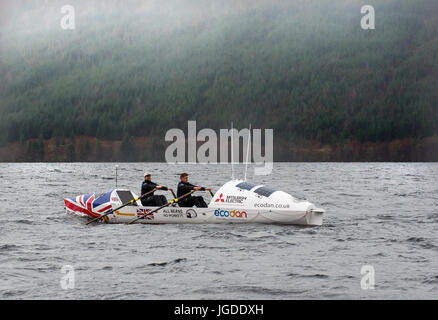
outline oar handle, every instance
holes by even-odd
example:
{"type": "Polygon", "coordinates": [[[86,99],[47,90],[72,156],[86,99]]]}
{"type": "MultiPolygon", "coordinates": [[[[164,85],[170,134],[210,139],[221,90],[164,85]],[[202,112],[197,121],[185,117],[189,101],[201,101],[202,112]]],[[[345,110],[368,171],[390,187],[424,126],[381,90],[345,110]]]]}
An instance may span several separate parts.
{"type": "Polygon", "coordinates": [[[209,192],[213,198],[214,195],[211,190],[206,190],[206,187],[202,187],[204,188],[204,191],[209,191],[209,192]]]}
{"type": "Polygon", "coordinates": [[[154,188],[154,189],[144,194],[137,198],[133,199],[126,203],[114,209],[110,209],[109,211],[104,214],[101,215],[86,223],[86,225],[87,225],[100,219],[122,208],[139,200],[140,200],[149,194],[154,192],[158,189],[156,188],[154,188]]]}
{"type": "Polygon", "coordinates": [[[177,197],[173,190],[171,190],[171,192],[174,198],[178,198],[177,197]]]}
{"type": "MultiPolygon", "coordinates": [[[[195,190],[193,190],[189,192],[178,198],[176,198],[165,204],[149,212],[147,212],[147,214],[151,214],[156,212],[157,211],[174,203],[176,203],[180,200],[190,195],[195,192],[197,191],[195,190]]],[[[130,224],[131,224],[145,217],[145,215],[143,215],[141,216],[136,218],[127,223],[130,224]]]]}

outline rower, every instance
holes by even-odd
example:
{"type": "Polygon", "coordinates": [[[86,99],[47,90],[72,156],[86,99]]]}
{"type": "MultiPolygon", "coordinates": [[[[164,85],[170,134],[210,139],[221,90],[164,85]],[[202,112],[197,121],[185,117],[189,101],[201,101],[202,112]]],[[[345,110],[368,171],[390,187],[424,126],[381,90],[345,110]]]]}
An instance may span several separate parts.
{"type": "MultiPolygon", "coordinates": [[[[149,172],[145,172],[144,177],[145,180],[143,181],[141,189],[141,193],[142,195],[153,190],[155,188],[159,190],[168,191],[166,190],[174,191],[172,190],[174,189],[165,187],[166,186],[159,185],[151,181],[151,175],[149,172]]],[[[167,203],[168,202],[165,196],[163,195],[154,195],[154,191],[146,197],[141,200],[143,206],[161,206],[167,203]]]]}
{"type": "MultiPolygon", "coordinates": [[[[210,190],[211,192],[211,188],[207,188],[194,185],[188,182],[188,174],[183,172],[180,176],[180,181],[178,185],[177,192],[177,197],[181,196],[188,193],[193,190],[202,190],[200,191],[210,190]]],[[[189,195],[180,201],[179,204],[180,207],[194,207],[192,206],[201,207],[208,207],[204,200],[202,196],[195,196],[189,195]]]]}

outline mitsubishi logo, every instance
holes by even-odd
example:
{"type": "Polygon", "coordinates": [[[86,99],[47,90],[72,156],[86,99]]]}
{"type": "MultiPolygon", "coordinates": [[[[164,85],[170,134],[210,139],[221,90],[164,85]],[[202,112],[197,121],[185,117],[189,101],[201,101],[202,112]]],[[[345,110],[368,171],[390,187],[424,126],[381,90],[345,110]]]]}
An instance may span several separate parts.
{"type": "Polygon", "coordinates": [[[220,202],[218,201],[222,202],[225,202],[223,198],[221,197],[223,197],[223,193],[221,193],[218,199],[217,198],[215,202],[220,202]]]}

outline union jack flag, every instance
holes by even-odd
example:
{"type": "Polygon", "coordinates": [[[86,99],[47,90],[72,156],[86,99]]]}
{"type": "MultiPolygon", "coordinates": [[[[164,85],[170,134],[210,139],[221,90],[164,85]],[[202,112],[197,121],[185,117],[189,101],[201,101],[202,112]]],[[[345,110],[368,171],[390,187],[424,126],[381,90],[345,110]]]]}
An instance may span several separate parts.
{"type": "Polygon", "coordinates": [[[110,202],[110,198],[112,191],[106,193],[98,195],[94,194],[81,195],[74,198],[65,198],[64,201],[66,207],[72,211],[76,212],[80,212],[88,215],[92,217],[98,217],[107,211],[113,208],[110,202]]]}
{"type": "Polygon", "coordinates": [[[154,218],[154,213],[150,213],[148,212],[152,210],[153,209],[137,209],[137,216],[145,216],[143,217],[147,220],[153,220],[154,218]]]}

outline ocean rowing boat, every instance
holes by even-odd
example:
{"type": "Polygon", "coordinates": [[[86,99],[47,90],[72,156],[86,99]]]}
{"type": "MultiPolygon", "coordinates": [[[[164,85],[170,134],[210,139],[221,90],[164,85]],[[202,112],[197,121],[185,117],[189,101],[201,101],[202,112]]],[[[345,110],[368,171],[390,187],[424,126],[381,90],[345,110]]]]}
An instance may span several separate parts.
{"type": "Polygon", "coordinates": [[[179,207],[176,202],[170,206],[162,208],[155,212],[156,207],[143,207],[140,200],[135,201],[138,197],[135,193],[124,189],[115,189],[103,194],[91,194],[81,195],[74,198],[64,198],[65,207],[68,212],[87,216],[91,218],[96,218],[111,210],[131,201],[132,203],[105,216],[101,221],[108,223],[128,223],[136,218],[143,217],[137,223],[153,224],[174,223],[190,223],[194,224],[205,223],[256,223],[279,224],[290,224],[314,226],[322,225],[324,210],[307,201],[299,201],[289,194],[260,184],[255,184],[240,180],[232,180],[223,185],[212,198],[207,208],[185,207],[179,207]]]}

